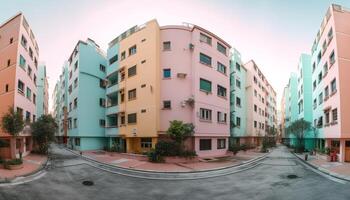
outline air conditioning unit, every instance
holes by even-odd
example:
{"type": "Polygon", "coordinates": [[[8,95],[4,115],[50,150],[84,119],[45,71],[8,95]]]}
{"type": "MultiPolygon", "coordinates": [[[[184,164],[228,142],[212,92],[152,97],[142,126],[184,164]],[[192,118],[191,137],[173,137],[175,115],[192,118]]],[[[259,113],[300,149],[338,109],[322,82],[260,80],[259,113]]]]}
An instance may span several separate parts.
{"type": "Polygon", "coordinates": [[[194,49],[194,44],[190,43],[189,45],[189,49],[192,50],[194,49]]]}
{"type": "Polygon", "coordinates": [[[186,78],[187,74],[185,73],[177,73],[177,77],[180,78],[186,78]]]}

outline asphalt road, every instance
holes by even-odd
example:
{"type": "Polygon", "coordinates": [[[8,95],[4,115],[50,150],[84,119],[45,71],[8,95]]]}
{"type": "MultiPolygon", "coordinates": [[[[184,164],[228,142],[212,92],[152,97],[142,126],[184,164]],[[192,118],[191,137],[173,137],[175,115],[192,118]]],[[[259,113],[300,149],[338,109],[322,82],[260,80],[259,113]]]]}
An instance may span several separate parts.
{"type": "Polygon", "coordinates": [[[81,200],[90,199],[95,200],[138,199],[147,200],[164,199],[168,200],[173,199],[203,199],[207,200],[218,199],[234,199],[253,200],[258,199],[275,200],[306,200],[313,199],[317,200],[330,199],[350,199],[350,183],[339,181],[335,181],[314,172],[300,164],[293,155],[288,152],[284,147],[279,147],[273,151],[270,155],[257,166],[251,169],[225,176],[213,178],[194,180],[178,180],[174,181],[164,180],[149,180],[114,174],[107,172],[85,164],[82,160],[66,151],[61,149],[55,150],[56,159],[52,167],[48,169],[45,175],[39,179],[24,184],[12,186],[0,187],[0,199],[7,200],[57,200],[81,200]],[[82,182],[87,180],[92,180],[95,184],[91,186],[83,186],[82,182]],[[288,175],[296,175],[297,178],[288,178],[288,175]]]}

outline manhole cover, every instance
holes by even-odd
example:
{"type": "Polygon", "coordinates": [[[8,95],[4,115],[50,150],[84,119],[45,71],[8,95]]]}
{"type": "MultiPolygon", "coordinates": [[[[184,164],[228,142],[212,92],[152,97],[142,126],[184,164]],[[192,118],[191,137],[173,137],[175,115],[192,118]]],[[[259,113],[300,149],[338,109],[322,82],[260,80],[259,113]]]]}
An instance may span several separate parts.
{"type": "Polygon", "coordinates": [[[297,175],[291,174],[292,175],[287,175],[287,178],[292,179],[298,178],[298,176],[297,175]]]}
{"type": "Polygon", "coordinates": [[[92,181],[83,181],[82,184],[86,186],[90,186],[94,185],[94,182],[92,181]]]}

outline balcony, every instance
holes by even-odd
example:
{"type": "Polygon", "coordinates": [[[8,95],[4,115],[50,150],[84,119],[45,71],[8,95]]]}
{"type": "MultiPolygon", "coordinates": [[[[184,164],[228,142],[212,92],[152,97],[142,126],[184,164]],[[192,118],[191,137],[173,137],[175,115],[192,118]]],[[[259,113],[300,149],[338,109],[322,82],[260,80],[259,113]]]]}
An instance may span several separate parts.
{"type": "Polygon", "coordinates": [[[107,87],[106,92],[107,95],[112,93],[116,93],[117,92],[119,87],[118,88],[118,84],[113,84],[115,85],[111,85],[107,87]]]}
{"type": "Polygon", "coordinates": [[[106,127],[105,130],[105,135],[108,136],[115,136],[119,134],[119,129],[116,127],[106,127]]]}
{"type": "Polygon", "coordinates": [[[112,105],[106,108],[106,115],[109,115],[118,113],[118,105],[112,105]]]}

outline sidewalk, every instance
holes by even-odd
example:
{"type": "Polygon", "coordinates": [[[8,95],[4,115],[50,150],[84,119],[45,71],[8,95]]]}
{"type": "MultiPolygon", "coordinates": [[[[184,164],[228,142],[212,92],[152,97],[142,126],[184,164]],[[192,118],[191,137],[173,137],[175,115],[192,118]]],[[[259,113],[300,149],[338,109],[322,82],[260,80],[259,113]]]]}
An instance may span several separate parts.
{"type": "MultiPolygon", "coordinates": [[[[244,163],[245,161],[253,159],[265,155],[265,153],[256,152],[255,150],[249,150],[245,152],[241,151],[234,156],[232,155],[228,155],[224,157],[218,158],[214,158],[209,160],[201,159],[189,159],[181,158],[179,162],[171,163],[155,163],[149,162],[147,156],[135,154],[130,154],[111,152],[107,152],[100,150],[96,151],[84,151],[82,155],[92,159],[104,163],[120,167],[132,169],[143,170],[147,171],[170,172],[187,172],[200,171],[227,167],[244,163]]],[[[78,151],[72,151],[78,154],[78,151]]]]}
{"type": "Polygon", "coordinates": [[[342,162],[344,163],[338,162],[329,162],[324,158],[322,156],[308,155],[308,161],[305,161],[304,158],[305,154],[294,154],[306,163],[310,165],[316,169],[334,177],[350,181],[350,163],[342,162]]]}
{"type": "Polygon", "coordinates": [[[17,177],[22,176],[28,175],[36,172],[41,168],[43,164],[45,164],[47,160],[47,156],[34,154],[30,154],[24,157],[23,158],[23,167],[22,169],[14,170],[9,170],[1,168],[0,169],[0,183],[2,179],[13,179],[17,177]]]}

